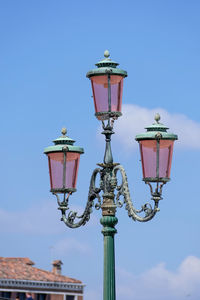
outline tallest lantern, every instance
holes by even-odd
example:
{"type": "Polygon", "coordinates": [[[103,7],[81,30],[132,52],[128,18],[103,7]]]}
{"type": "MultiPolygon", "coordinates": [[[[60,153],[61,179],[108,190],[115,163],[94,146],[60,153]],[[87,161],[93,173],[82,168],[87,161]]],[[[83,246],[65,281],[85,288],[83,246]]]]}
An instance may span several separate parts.
{"type": "Polygon", "coordinates": [[[96,117],[100,120],[105,120],[111,118],[118,118],[121,114],[122,99],[123,85],[123,79],[127,76],[127,72],[121,69],[117,68],[119,64],[113,61],[109,57],[110,55],[108,49],[104,53],[104,59],[96,63],[97,68],[92,70],[88,72],[86,76],[91,80],[96,117]]]}

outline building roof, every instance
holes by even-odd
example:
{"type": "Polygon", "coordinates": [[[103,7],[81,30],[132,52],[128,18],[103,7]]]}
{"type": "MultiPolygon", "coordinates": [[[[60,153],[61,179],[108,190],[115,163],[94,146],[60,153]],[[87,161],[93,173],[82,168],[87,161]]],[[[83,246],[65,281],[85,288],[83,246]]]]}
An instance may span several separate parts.
{"type": "Polygon", "coordinates": [[[77,284],[75,283],[81,284],[82,282],[78,280],[65,276],[56,274],[52,272],[39,269],[33,266],[35,264],[28,258],[24,258],[4,257],[0,257],[0,279],[7,279],[22,280],[35,281],[52,282],[73,283],[77,284]]]}

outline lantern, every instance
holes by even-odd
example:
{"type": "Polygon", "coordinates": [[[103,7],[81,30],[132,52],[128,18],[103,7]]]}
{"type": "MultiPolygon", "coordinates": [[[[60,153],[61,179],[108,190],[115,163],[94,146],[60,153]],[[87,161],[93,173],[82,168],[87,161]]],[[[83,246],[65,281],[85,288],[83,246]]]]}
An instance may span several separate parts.
{"type": "Polygon", "coordinates": [[[86,76],[91,80],[95,110],[95,114],[98,120],[105,120],[110,118],[110,117],[114,118],[118,118],[121,114],[122,101],[123,83],[123,79],[127,76],[127,72],[121,69],[117,68],[118,64],[110,59],[109,56],[110,56],[109,51],[106,50],[104,53],[104,59],[97,63],[96,62],[97,69],[94,69],[88,72],[86,76]]]}
{"type": "Polygon", "coordinates": [[[167,133],[167,127],[159,122],[160,118],[160,114],[156,114],[155,119],[156,123],[155,123],[150,126],[146,127],[147,131],[146,133],[140,134],[136,136],[136,140],[139,141],[142,166],[143,176],[143,180],[146,182],[166,182],[170,180],[170,175],[172,159],[174,141],[178,139],[177,135],[172,133],[167,133]]]}
{"type": "Polygon", "coordinates": [[[53,141],[55,145],[45,148],[44,152],[48,157],[49,171],[50,179],[51,193],[67,193],[76,191],[76,186],[78,171],[80,156],[84,151],[83,148],[78,147],[73,145],[75,141],[70,138],[66,135],[67,131],[64,127],[62,130],[62,136],[53,141]]]}

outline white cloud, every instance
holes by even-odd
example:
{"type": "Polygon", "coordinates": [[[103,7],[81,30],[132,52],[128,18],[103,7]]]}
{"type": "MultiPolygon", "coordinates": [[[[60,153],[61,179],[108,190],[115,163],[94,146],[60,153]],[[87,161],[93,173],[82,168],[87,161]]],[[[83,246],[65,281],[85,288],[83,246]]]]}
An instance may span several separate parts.
{"type": "Polygon", "coordinates": [[[53,252],[56,257],[66,255],[69,253],[73,253],[78,252],[78,253],[87,254],[91,252],[91,248],[85,243],[79,241],[73,238],[66,238],[57,242],[53,247],[53,252]]]}
{"type": "Polygon", "coordinates": [[[62,228],[60,220],[60,216],[56,208],[56,204],[52,201],[45,201],[40,204],[35,205],[25,210],[17,211],[9,211],[0,209],[0,232],[16,233],[41,234],[54,234],[60,232],[62,232],[62,228]]]}
{"type": "Polygon", "coordinates": [[[174,272],[167,270],[165,265],[166,264],[162,263],[147,271],[142,274],[137,276],[130,272],[121,269],[117,269],[117,294],[119,300],[131,300],[135,299],[140,300],[170,300],[185,300],[183,299],[200,300],[200,259],[193,256],[189,256],[182,262],[178,269],[174,272]]]}
{"type": "MultiPolygon", "coordinates": [[[[27,209],[19,211],[9,211],[0,209],[0,232],[7,233],[14,233],[37,234],[54,234],[61,233],[66,231],[66,227],[64,223],[60,221],[61,217],[61,213],[57,209],[57,205],[56,200],[52,201],[48,200],[49,201],[44,201],[27,209]]],[[[71,205],[69,211],[77,211],[79,216],[84,212],[84,207],[76,206],[71,205]]],[[[91,216],[90,222],[88,222],[86,226],[94,226],[98,225],[98,220],[94,213],[91,216]]]]}
{"type": "Polygon", "coordinates": [[[144,127],[152,124],[154,120],[155,113],[159,113],[161,116],[161,123],[165,124],[169,128],[168,132],[172,132],[178,135],[179,140],[176,142],[176,146],[184,148],[193,149],[200,149],[200,123],[194,121],[190,119],[186,116],[182,114],[172,114],[161,108],[149,109],[135,105],[129,104],[125,104],[123,107],[123,116],[118,119],[115,123],[114,128],[115,134],[115,140],[122,145],[127,149],[131,150],[137,147],[137,143],[135,139],[136,134],[140,133],[145,132],[144,127]]]}

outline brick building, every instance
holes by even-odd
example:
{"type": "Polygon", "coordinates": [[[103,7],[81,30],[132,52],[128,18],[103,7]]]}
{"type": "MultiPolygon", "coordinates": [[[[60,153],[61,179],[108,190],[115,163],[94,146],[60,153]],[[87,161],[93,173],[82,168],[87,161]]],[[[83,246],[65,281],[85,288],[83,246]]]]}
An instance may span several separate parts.
{"type": "Polygon", "coordinates": [[[34,300],[83,300],[83,292],[84,286],[81,281],[61,275],[61,268],[62,262],[59,260],[54,261],[52,271],[47,271],[34,267],[34,263],[28,258],[13,258],[0,257],[0,298],[16,299],[16,296],[19,296],[20,300],[25,300],[26,296],[25,297],[26,292],[30,292],[34,300]]]}

